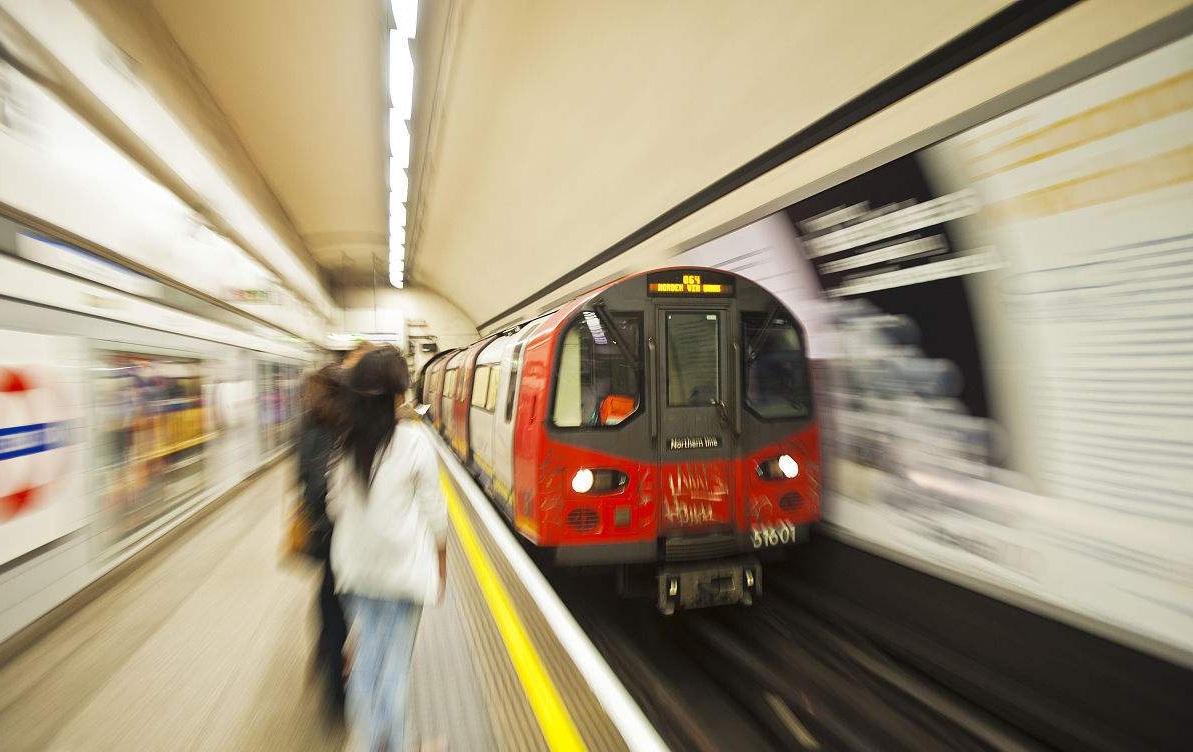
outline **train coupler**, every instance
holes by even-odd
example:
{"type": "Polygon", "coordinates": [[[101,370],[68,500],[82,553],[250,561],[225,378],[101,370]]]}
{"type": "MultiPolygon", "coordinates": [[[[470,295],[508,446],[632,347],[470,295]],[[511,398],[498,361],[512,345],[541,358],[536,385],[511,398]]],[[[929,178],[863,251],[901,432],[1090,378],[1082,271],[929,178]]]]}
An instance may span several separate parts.
{"type": "Polygon", "coordinates": [[[677,610],[735,604],[750,605],[761,592],[761,565],[756,557],[739,557],[739,558],[666,565],[660,568],[657,578],[658,588],[658,610],[665,615],[674,614],[677,610]]]}

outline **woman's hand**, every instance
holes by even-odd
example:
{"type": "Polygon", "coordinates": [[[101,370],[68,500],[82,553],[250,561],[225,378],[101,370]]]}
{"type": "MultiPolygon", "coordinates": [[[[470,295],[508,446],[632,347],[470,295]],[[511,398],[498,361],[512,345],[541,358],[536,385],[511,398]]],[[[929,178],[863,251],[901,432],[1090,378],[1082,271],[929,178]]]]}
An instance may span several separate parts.
{"type": "Polygon", "coordinates": [[[412,421],[417,421],[422,418],[414,408],[414,404],[407,402],[400,404],[396,409],[396,416],[399,421],[405,420],[412,421]]]}

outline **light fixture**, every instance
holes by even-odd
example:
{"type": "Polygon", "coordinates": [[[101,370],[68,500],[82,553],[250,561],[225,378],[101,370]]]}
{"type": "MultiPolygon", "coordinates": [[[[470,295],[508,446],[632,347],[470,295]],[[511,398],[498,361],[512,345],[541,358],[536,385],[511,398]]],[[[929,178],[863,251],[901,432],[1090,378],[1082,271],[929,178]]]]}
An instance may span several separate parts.
{"type": "Polygon", "coordinates": [[[759,462],[755,471],[761,479],[773,481],[795,478],[799,472],[798,462],[788,453],[759,462]]]}
{"type": "Polygon", "coordinates": [[[410,135],[406,123],[401,117],[399,112],[391,107],[389,111],[390,141],[390,149],[391,155],[402,168],[408,167],[410,159],[410,135]]]}
{"type": "Polygon", "coordinates": [[[391,157],[389,167],[389,182],[391,194],[391,203],[395,202],[404,203],[407,199],[407,189],[408,183],[405,168],[401,165],[399,161],[391,157]]]}
{"type": "Polygon", "coordinates": [[[583,468],[576,472],[572,479],[571,484],[572,489],[577,493],[586,493],[593,488],[594,480],[594,476],[591,470],[583,468]]]}
{"type": "Polygon", "coordinates": [[[778,457],[778,466],[783,475],[787,478],[795,478],[799,471],[798,463],[789,455],[785,454],[778,457]]]}
{"type": "Polygon", "coordinates": [[[613,469],[594,469],[581,468],[574,476],[572,480],[572,489],[577,493],[585,494],[589,493],[600,494],[625,491],[630,477],[624,471],[613,469]]]}
{"type": "Polygon", "coordinates": [[[389,35],[389,95],[391,107],[389,111],[389,223],[389,275],[391,286],[402,289],[405,279],[405,253],[407,212],[405,206],[408,196],[408,176],[406,171],[411,161],[411,135],[406,122],[412,117],[414,74],[414,66],[410,40],[414,38],[417,32],[418,0],[390,0],[395,27],[389,35]]]}
{"type": "Polygon", "coordinates": [[[408,120],[411,115],[413,94],[414,70],[408,39],[397,32],[391,32],[390,39],[390,49],[389,84],[391,105],[400,116],[399,120],[408,120]]]}
{"type": "Polygon", "coordinates": [[[407,38],[415,38],[417,28],[418,0],[392,0],[392,11],[397,33],[407,38]]]}

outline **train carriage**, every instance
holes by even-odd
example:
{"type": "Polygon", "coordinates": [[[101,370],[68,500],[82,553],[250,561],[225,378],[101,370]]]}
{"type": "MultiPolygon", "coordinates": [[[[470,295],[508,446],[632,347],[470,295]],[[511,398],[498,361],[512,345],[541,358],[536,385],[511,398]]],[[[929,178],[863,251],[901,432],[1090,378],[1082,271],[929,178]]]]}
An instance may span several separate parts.
{"type": "Polygon", "coordinates": [[[624,576],[618,580],[627,586],[647,575],[661,610],[752,601],[762,585],[758,552],[802,541],[820,512],[819,441],[803,332],[797,318],[760,285],[726,271],[683,267],[635,274],[579,297],[546,316],[480,341],[427,367],[446,375],[430,379],[423,399],[453,409],[440,430],[520,534],[565,566],[615,565],[624,576]]]}
{"type": "Polygon", "coordinates": [[[431,395],[442,395],[447,361],[458,351],[454,349],[438,353],[424,365],[419,382],[419,400],[428,406],[427,418],[437,431],[443,431],[442,413],[442,400],[431,395]]]}

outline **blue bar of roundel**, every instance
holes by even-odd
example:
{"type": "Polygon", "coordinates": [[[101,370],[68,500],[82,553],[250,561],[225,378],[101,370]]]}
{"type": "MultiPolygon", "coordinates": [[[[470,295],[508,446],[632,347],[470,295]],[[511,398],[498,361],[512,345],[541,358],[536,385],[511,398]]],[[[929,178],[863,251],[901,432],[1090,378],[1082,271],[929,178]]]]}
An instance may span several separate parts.
{"type": "Polygon", "coordinates": [[[26,434],[42,433],[43,440],[35,444],[6,452],[0,451],[0,461],[16,458],[51,450],[57,448],[62,445],[44,439],[53,423],[41,423],[18,426],[12,426],[0,428],[0,437],[5,437],[26,434]]]}

